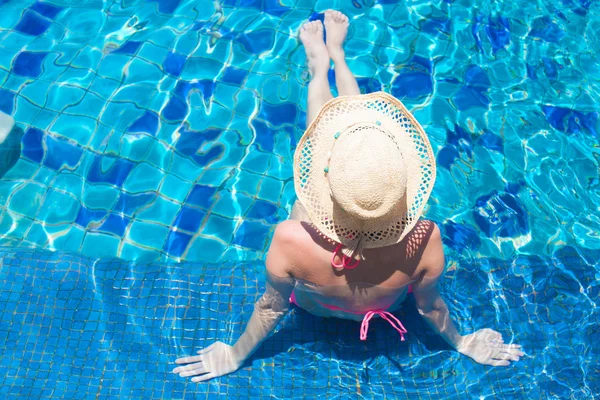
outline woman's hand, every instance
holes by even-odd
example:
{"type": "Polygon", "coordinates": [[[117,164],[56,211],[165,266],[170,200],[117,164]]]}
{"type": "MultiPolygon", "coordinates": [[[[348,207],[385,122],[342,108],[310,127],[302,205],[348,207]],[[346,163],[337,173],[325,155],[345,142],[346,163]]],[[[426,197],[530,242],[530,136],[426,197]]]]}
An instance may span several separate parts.
{"type": "Polygon", "coordinates": [[[182,377],[186,377],[195,376],[192,379],[193,382],[199,382],[204,381],[231,373],[239,369],[242,363],[237,360],[234,356],[233,347],[221,342],[216,342],[206,348],[196,352],[200,355],[180,358],[176,360],[176,364],[186,364],[188,365],[177,367],[172,372],[178,374],[182,377]]]}
{"type": "Polygon", "coordinates": [[[501,334],[491,329],[482,329],[474,333],[462,337],[457,347],[457,351],[471,358],[480,364],[496,366],[508,366],[511,361],[519,361],[519,357],[524,355],[520,345],[513,344],[505,345],[501,334]]]}

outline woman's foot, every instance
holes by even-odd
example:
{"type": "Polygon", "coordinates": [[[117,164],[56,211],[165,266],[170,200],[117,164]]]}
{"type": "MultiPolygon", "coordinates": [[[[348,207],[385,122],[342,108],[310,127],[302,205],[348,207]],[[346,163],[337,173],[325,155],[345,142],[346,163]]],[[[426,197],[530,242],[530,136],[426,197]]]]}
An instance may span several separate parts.
{"type": "Polygon", "coordinates": [[[327,47],[323,39],[323,23],[319,20],[307,22],[301,27],[299,36],[305,48],[309,71],[313,77],[316,75],[323,74],[327,75],[330,65],[330,59],[327,47]]]}
{"type": "Polygon", "coordinates": [[[330,56],[333,61],[344,58],[343,44],[346,37],[349,24],[348,17],[338,11],[332,10],[327,10],[325,13],[324,23],[327,34],[327,41],[326,46],[330,56]]]}

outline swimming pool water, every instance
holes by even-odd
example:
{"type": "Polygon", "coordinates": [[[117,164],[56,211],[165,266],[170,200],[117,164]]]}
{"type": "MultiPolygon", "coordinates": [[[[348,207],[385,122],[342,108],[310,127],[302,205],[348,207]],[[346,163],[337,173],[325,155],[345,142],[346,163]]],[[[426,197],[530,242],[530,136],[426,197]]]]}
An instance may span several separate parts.
{"type": "MultiPolygon", "coordinates": [[[[159,398],[217,394],[290,397],[325,393],[342,398],[407,395],[420,398],[515,398],[593,398],[600,392],[598,354],[599,201],[598,128],[600,17],[597,3],[585,0],[561,0],[557,2],[383,1],[168,0],[42,1],[0,0],[0,111],[14,116],[19,128],[0,148],[16,162],[0,163],[0,237],[3,315],[0,336],[5,335],[2,394],[70,395],[78,386],[88,394],[159,398]],[[371,343],[359,344],[346,332],[350,322],[321,320],[296,311],[268,346],[253,358],[251,367],[209,385],[195,386],[167,374],[167,362],[204,344],[206,326],[214,338],[229,340],[237,334],[264,282],[259,272],[274,224],[286,218],[294,199],[291,164],[294,147],[305,126],[307,72],[296,32],[301,23],[328,8],[340,9],[352,20],[345,54],[363,92],[385,90],[402,99],[428,132],[438,161],[438,177],[426,215],[441,226],[448,255],[448,273],[443,285],[453,316],[467,332],[488,325],[527,347],[530,356],[506,370],[483,368],[414,333],[406,346],[390,341],[385,327],[371,343]],[[33,368],[30,363],[37,355],[47,359],[33,368]],[[303,328],[308,336],[291,333],[294,326],[303,328]]],[[[408,305],[405,317],[415,332],[427,332],[408,305]]]]}

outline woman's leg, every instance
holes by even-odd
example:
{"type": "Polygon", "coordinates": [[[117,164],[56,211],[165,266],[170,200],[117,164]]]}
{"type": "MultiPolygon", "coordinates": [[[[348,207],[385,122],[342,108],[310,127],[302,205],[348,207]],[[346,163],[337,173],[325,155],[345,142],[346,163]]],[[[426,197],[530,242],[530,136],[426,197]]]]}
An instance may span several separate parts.
{"type": "Polygon", "coordinates": [[[328,10],[325,14],[324,24],[327,32],[327,41],[326,45],[331,59],[334,63],[336,83],[337,88],[340,96],[355,95],[360,95],[360,90],[356,80],[346,63],[345,58],[345,54],[343,48],[343,43],[346,37],[349,24],[347,16],[338,11],[328,10]]]}
{"type": "Polygon", "coordinates": [[[308,86],[307,113],[307,119],[306,124],[307,128],[317,115],[322,106],[333,97],[329,88],[328,73],[330,65],[330,60],[327,48],[323,39],[323,26],[322,21],[318,20],[305,23],[301,28],[299,37],[305,48],[309,71],[311,75],[311,79],[308,86]]]}

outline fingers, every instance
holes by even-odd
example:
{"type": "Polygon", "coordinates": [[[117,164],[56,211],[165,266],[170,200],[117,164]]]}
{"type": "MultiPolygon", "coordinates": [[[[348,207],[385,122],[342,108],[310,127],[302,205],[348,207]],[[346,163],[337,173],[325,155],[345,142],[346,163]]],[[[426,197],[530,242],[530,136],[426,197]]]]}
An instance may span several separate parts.
{"type": "Polygon", "coordinates": [[[175,362],[177,364],[186,364],[193,363],[201,361],[202,357],[198,356],[187,356],[189,357],[184,357],[176,359],[175,362]]]}
{"type": "Polygon", "coordinates": [[[517,350],[521,353],[523,354],[521,350],[521,345],[515,344],[503,344],[499,346],[499,349],[508,351],[511,350],[517,350]]]}
{"type": "MultiPolygon", "coordinates": [[[[202,366],[203,365],[200,359],[198,362],[179,367],[175,368],[172,372],[175,373],[179,373],[187,371],[194,370],[202,366]]],[[[201,358],[199,357],[193,357],[194,358],[201,358]]],[[[189,357],[189,358],[193,358],[191,357],[189,357]]]]}
{"type": "Polygon", "coordinates": [[[495,366],[506,366],[510,365],[510,362],[506,360],[490,360],[488,363],[488,365],[495,366]]]}
{"type": "Polygon", "coordinates": [[[502,360],[519,361],[519,356],[513,353],[501,353],[494,356],[494,359],[498,360],[502,360]]]}
{"type": "Polygon", "coordinates": [[[216,377],[218,376],[214,373],[208,373],[199,377],[192,378],[192,382],[202,382],[216,377]]]}

